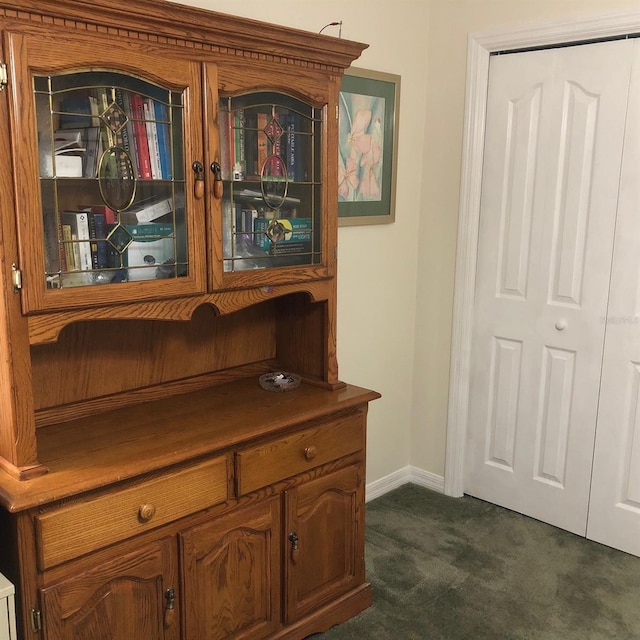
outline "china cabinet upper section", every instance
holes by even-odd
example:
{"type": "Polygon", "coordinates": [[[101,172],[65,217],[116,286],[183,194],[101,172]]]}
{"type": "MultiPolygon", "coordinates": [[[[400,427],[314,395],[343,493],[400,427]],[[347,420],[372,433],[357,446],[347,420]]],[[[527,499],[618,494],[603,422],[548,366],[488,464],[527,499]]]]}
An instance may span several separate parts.
{"type": "Polygon", "coordinates": [[[0,309],[0,467],[22,480],[45,472],[48,463],[38,453],[38,442],[59,428],[84,443],[85,431],[70,422],[172,396],[179,407],[190,403],[188,393],[278,368],[299,373],[305,380],[330,389],[340,388],[336,353],[337,158],[337,107],[341,75],[367,45],[157,0],[110,0],[99,4],[78,0],[0,0],[1,67],[0,86],[0,309]]]}
{"type": "Polygon", "coordinates": [[[39,2],[2,3],[5,25],[3,37],[6,56],[19,257],[12,261],[16,287],[21,287],[22,312],[29,314],[213,294],[217,292],[313,281],[334,276],[336,235],[335,162],[336,101],[340,74],[365,45],[182,7],[183,23],[174,21],[175,4],[140,1],[90,7],[78,1],[39,2]],[[64,37],[65,12],[73,9],[74,38],[64,37]]]}

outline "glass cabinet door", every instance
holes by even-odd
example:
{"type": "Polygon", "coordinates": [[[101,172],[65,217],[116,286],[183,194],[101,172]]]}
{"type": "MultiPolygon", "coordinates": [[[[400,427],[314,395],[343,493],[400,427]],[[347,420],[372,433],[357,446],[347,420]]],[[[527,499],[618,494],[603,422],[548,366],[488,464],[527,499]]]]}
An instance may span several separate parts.
{"type": "Polygon", "coordinates": [[[65,288],[186,277],[189,271],[185,217],[185,184],[182,136],[183,116],[182,93],[168,90],[132,76],[114,72],[88,71],[61,75],[33,75],[36,109],[40,184],[44,233],[45,276],[47,288],[65,288]]]}
{"type": "Polygon", "coordinates": [[[225,273],[284,267],[318,265],[322,263],[321,199],[322,195],[321,150],[322,111],[292,97],[280,93],[262,92],[220,99],[219,111],[220,143],[221,154],[220,171],[223,184],[222,215],[223,265],[225,273]]]}
{"type": "Polygon", "coordinates": [[[204,164],[202,124],[202,67],[196,61],[146,53],[95,35],[72,44],[40,35],[9,31],[5,35],[7,45],[14,53],[9,57],[11,129],[14,133],[13,156],[20,271],[22,275],[21,304],[25,313],[143,301],[199,293],[206,290],[205,205],[201,189],[204,164]]]}

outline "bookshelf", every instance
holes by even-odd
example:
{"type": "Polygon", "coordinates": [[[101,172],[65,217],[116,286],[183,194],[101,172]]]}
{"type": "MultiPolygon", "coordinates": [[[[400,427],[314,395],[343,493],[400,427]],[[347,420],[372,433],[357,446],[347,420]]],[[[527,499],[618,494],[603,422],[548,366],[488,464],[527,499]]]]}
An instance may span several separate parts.
{"type": "Polygon", "coordinates": [[[73,0],[0,0],[0,18],[8,80],[0,95],[0,297],[0,539],[0,570],[16,587],[17,624],[22,638],[79,639],[135,637],[142,640],[299,639],[328,628],[367,608],[373,596],[363,573],[366,414],[377,393],[341,381],[336,357],[337,123],[334,117],[340,76],[366,45],[156,0],[112,0],[104,5],[73,0]],[[260,387],[259,376],[276,371],[295,372],[303,381],[296,391],[275,394],[260,387]]]}

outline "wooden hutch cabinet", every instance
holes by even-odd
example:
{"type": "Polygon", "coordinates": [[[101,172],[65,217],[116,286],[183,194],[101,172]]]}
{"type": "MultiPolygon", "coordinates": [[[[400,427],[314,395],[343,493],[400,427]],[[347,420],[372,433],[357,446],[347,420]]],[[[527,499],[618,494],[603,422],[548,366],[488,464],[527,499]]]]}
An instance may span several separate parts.
{"type": "Polygon", "coordinates": [[[337,105],[341,75],[366,45],[156,0],[114,0],[94,4],[78,0],[0,0],[0,297],[0,571],[16,584],[20,638],[55,640],[145,640],[300,639],[348,619],[371,604],[371,588],[364,574],[364,485],[367,406],[379,394],[340,382],[336,359],[337,105]],[[282,392],[283,384],[301,380],[299,387],[282,392]]]}

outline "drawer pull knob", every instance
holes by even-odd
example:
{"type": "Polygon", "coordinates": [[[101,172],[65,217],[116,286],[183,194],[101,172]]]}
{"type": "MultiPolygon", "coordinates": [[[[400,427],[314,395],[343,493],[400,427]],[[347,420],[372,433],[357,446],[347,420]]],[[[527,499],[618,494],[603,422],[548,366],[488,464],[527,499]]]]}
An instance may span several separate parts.
{"type": "Polygon", "coordinates": [[[147,503],[140,506],[138,514],[139,518],[142,522],[147,522],[151,520],[154,516],[156,511],[155,505],[147,503]]]}
{"type": "Polygon", "coordinates": [[[304,454],[305,458],[309,461],[314,459],[317,455],[318,451],[316,446],[311,445],[311,446],[306,447],[304,450],[304,454]]]}

